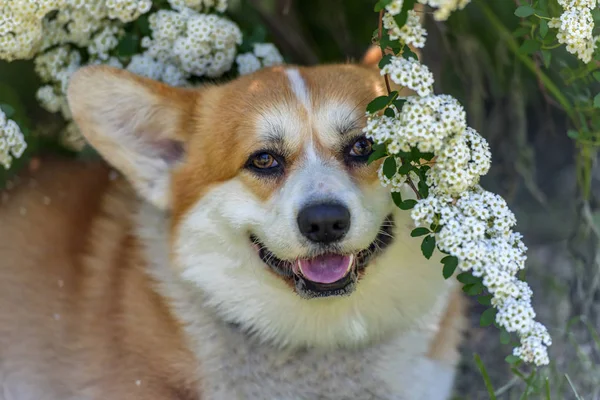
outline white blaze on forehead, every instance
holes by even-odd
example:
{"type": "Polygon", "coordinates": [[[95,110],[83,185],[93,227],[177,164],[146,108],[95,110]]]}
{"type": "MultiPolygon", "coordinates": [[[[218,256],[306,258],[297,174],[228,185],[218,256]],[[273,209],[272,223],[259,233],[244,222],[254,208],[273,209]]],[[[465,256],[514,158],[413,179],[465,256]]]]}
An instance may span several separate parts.
{"type": "Polygon", "coordinates": [[[313,162],[318,161],[319,158],[315,150],[312,129],[312,114],[310,98],[307,86],[304,80],[297,69],[291,68],[285,71],[290,83],[292,91],[300,103],[303,105],[307,112],[308,118],[304,123],[310,131],[309,140],[305,147],[305,154],[308,161],[313,162]]]}
{"type": "Polygon", "coordinates": [[[290,82],[291,89],[297,98],[304,106],[310,114],[310,110],[311,106],[310,102],[310,98],[306,84],[304,80],[297,69],[293,68],[285,70],[287,76],[290,82]]]}

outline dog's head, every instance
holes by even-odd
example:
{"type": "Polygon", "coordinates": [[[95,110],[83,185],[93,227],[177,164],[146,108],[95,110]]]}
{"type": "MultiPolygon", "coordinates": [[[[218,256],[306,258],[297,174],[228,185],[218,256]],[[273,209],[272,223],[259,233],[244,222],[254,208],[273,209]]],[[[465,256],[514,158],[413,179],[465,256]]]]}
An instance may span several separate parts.
{"type": "Polygon", "coordinates": [[[388,190],[380,184],[377,172],[381,162],[367,163],[373,144],[364,134],[365,109],[370,100],[385,93],[385,84],[375,67],[349,64],[305,68],[288,66],[272,67],[224,84],[191,89],[174,88],[123,71],[101,66],[85,67],[74,75],[69,88],[69,100],[74,118],[91,144],[129,179],[143,197],[171,215],[170,241],[172,266],[182,278],[194,283],[223,318],[278,344],[333,346],[361,343],[402,324],[409,325],[430,308],[435,297],[430,292],[434,280],[441,282],[439,269],[426,268],[416,240],[409,237],[409,217],[395,208],[388,190]]]}

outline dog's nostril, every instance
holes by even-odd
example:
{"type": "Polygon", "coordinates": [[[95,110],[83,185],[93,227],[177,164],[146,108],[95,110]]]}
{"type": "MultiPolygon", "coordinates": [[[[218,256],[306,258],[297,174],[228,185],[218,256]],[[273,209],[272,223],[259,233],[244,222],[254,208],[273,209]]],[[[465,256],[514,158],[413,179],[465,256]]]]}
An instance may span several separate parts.
{"type": "Polygon", "coordinates": [[[346,207],[340,204],[332,203],[324,203],[307,206],[298,213],[298,224],[300,231],[305,237],[314,242],[327,243],[338,241],[343,238],[349,229],[350,223],[350,212],[346,207]]]}
{"type": "Polygon", "coordinates": [[[345,229],[345,224],[341,222],[336,222],[334,225],[334,229],[338,230],[342,230],[345,229]]]}

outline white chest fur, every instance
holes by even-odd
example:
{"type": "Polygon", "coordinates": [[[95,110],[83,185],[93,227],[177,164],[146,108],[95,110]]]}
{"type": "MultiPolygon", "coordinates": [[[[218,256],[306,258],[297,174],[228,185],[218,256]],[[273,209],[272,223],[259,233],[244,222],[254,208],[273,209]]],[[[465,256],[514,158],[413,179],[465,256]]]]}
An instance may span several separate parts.
{"type": "Polygon", "coordinates": [[[216,321],[208,322],[208,318],[190,328],[204,331],[204,340],[196,342],[204,382],[202,390],[208,400],[245,399],[272,399],[285,400],[334,399],[338,400],[349,399],[405,399],[426,400],[447,399],[452,385],[453,369],[428,359],[425,355],[431,334],[425,331],[406,333],[379,343],[353,350],[345,349],[325,351],[320,349],[288,350],[278,349],[268,344],[261,344],[233,327],[224,325],[216,321]]]}

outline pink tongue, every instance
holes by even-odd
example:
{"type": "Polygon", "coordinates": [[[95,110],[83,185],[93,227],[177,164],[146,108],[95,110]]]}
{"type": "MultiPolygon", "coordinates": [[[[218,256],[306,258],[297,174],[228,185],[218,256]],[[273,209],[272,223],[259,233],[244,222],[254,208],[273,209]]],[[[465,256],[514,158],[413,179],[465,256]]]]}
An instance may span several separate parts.
{"type": "Polygon", "coordinates": [[[311,259],[298,259],[298,266],[303,276],[311,281],[324,284],[336,282],[341,279],[346,275],[353,260],[354,256],[328,255],[324,255],[311,259]]]}

